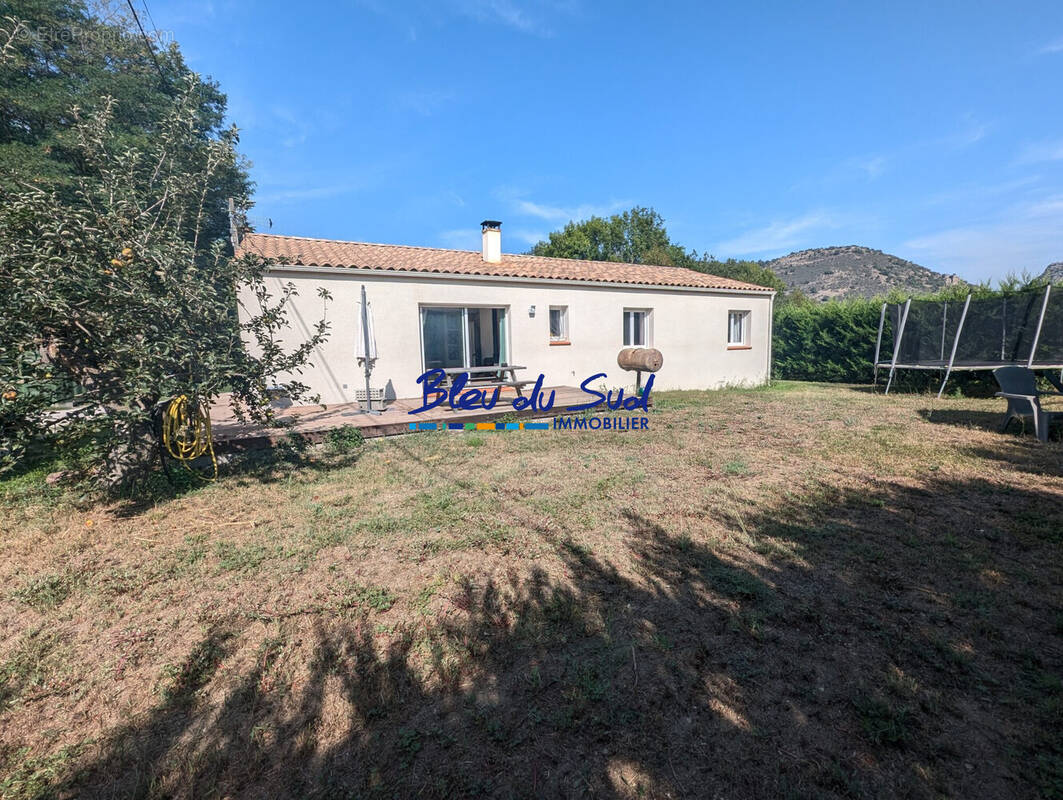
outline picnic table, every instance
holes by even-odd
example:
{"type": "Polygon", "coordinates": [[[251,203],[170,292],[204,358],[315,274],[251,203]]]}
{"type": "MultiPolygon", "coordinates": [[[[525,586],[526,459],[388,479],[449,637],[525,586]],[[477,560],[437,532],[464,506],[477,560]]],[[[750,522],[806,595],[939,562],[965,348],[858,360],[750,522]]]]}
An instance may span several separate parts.
{"type": "Polygon", "coordinates": [[[453,384],[454,377],[467,373],[471,382],[476,381],[476,388],[510,387],[515,389],[518,396],[523,396],[521,388],[531,382],[519,380],[516,374],[517,370],[525,370],[524,366],[502,364],[476,367],[456,367],[443,369],[445,376],[443,387],[450,388],[453,384]],[[487,382],[481,382],[480,375],[487,382]],[[508,373],[509,379],[505,379],[508,373]],[[491,380],[492,375],[495,379],[491,380]]]}

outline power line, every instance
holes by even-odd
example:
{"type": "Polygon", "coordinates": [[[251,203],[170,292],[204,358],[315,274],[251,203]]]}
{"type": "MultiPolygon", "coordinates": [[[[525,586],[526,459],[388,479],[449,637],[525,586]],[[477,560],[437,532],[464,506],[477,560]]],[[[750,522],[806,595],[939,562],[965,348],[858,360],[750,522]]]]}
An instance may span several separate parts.
{"type": "MultiPolygon", "coordinates": [[[[155,55],[154,50],[134,7],[131,0],[126,0],[128,6],[131,12],[153,62],[164,84],[169,84],[155,55]]],[[[145,9],[147,8],[145,3],[145,9]]]]}
{"type": "Polygon", "coordinates": [[[157,41],[161,41],[159,31],[157,25],[156,25],[145,0],[141,0],[141,4],[143,8],[157,41]]]}

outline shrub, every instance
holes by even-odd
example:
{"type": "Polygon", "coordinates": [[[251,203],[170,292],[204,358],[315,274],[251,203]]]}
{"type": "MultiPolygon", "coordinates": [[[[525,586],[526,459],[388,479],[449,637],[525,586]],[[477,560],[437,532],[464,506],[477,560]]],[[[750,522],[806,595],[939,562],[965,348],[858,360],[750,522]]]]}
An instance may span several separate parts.
{"type": "MultiPolygon", "coordinates": [[[[795,380],[868,383],[873,379],[873,360],[882,300],[855,299],[822,303],[802,302],[781,305],[775,312],[773,347],[774,362],[773,369],[774,377],[795,380]]],[[[884,342],[884,352],[888,352],[889,342],[884,342]]]]}
{"type": "Polygon", "coordinates": [[[328,431],[324,437],[326,447],[330,452],[337,453],[349,452],[358,448],[364,443],[364,437],[362,431],[358,427],[351,425],[345,425],[339,428],[328,431]]]}

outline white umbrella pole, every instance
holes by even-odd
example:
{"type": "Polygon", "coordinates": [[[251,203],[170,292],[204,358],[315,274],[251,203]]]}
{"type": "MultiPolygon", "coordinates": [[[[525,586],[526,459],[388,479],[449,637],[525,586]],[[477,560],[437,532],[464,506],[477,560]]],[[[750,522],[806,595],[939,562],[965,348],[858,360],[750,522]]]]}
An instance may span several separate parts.
{"type": "Polygon", "coordinates": [[[365,286],[361,286],[361,321],[364,349],[365,396],[366,398],[365,412],[371,414],[376,414],[380,412],[373,409],[370,390],[370,377],[371,373],[370,356],[371,351],[370,344],[368,321],[367,298],[365,286]]]}

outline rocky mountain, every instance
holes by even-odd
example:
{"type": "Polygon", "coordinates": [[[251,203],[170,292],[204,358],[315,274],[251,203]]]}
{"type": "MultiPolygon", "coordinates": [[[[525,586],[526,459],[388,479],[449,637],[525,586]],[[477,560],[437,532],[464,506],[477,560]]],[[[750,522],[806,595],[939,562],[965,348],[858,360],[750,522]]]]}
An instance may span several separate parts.
{"type": "Polygon", "coordinates": [[[1053,283],[1058,283],[1063,282],[1063,262],[1055,262],[1048,265],[1041,276],[1047,279],[1053,283]]]}
{"type": "Polygon", "coordinates": [[[855,245],[841,247],[819,248],[792,253],[765,263],[786,283],[789,289],[798,289],[810,297],[821,300],[840,298],[881,296],[894,289],[900,289],[914,293],[930,292],[963,282],[958,276],[939,273],[917,264],[881,251],[855,245]]]}

